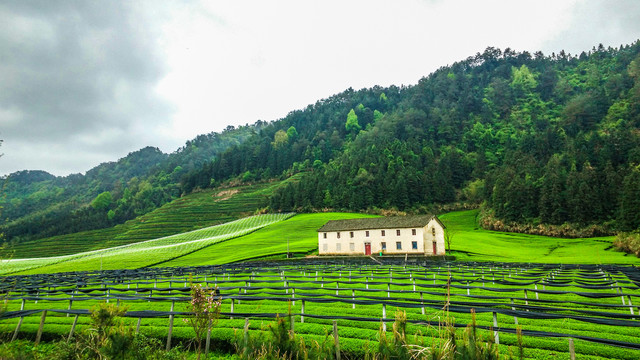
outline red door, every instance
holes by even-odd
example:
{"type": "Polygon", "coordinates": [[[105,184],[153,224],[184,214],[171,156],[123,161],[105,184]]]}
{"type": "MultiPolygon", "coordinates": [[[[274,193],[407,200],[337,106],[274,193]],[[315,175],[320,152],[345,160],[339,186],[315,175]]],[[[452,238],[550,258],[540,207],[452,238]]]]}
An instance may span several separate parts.
{"type": "Polygon", "coordinates": [[[365,255],[371,255],[371,244],[369,243],[365,243],[365,255]]]}
{"type": "Polygon", "coordinates": [[[435,242],[431,243],[433,244],[433,254],[436,255],[437,253],[437,243],[435,242]]]}

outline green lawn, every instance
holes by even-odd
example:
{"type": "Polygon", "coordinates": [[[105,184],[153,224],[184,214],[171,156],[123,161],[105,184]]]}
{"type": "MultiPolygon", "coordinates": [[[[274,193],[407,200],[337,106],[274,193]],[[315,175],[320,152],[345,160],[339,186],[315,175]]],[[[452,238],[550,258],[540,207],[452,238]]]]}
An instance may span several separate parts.
{"type": "Polygon", "coordinates": [[[540,263],[573,263],[606,264],[640,264],[639,258],[617,251],[612,247],[613,237],[568,239],[524,234],[490,231],[479,228],[475,220],[479,210],[470,210],[444,214],[439,217],[454,234],[452,242],[452,255],[456,256],[456,260],[469,261],[533,262],[540,263]]]}
{"type": "MultiPolygon", "coordinates": [[[[274,223],[256,230],[249,226],[249,232],[237,233],[229,231],[222,241],[215,241],[181,244],[185,240],[179,240],[175,246],[150,250],[144,247],[135,253],[129,249],[115,252],[111,250],[102,255],[94,254],[70,261],[64,260],[38,259],[23,268],[31,273],[106,269],[135,268],[149,266],[183,266],[220,264],[272,257],[282,257],[286,254],[288,241],[289,251],[298,254],[312,254],[317,252],[317,229],[330,220],[366,217],[371,215],[348,213],[316,213],[297,215],[287,220],[274,223]]],[[[454,235],[451,254],[461,261],[485,261],[547,263],[640,264],[640,259],[615,250],[612,246],[613,237],[566,239],[523,234],[490,231],[478,228],[476,224],[477,209],[443,214],[440,218],[454,235]]],[[[254,200],[256,192],[267,191],[267,186],[260,186],[244,193],[235,194],[236,201],[244,202],[242,194],[254,200]]],[[[153,233],[160,234],[166,231],[159,230],[148,232],[152,228],[163,227],[160,221],[145,229],[149,236],[153,233]]],[[[236,211],[243,206],[237,204],[232,206],[236,211]]],[[[157,214],[152,219],[163,218],[157,214]]],[[[206,193],[206,197],[211,197],[212,193],[206,193]]],[[[137,245],[130,249],[137,249],[137,245]]]]}
{"type": "Polygon", "coordinates": [[[246,260],[261,257],[286,254],[288,239],[290,252],[301,253],[308,253],[317,251],[318,239],[316,230],[330,220],[366,217],[372,217],[372,215],[348,213],[316,213],[314,214],[299,214],[287,220],[267,226],[253,233],[221,243],[215,244],[190,254],[158,265],[159,266],[181,266],[222,264],[246,260]]]}

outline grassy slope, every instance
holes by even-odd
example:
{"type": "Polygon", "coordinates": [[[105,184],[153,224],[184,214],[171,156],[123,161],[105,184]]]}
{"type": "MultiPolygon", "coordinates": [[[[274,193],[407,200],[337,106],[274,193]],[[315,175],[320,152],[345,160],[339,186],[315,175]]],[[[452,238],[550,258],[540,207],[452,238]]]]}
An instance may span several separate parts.
{"type": "Polygon", "coordinates": [[[490,231],[478,228],[475,218],[478,212],[477,210],[447,213],[440,217],[447,227],[455,232],[452,242],[452,253],[458,260],[469,261],[533,262],[540,263],[587,263],[598,264],[602,263],[635,264],[640,263],[640,259],[615,250],[611,246],[614,237],[567,239],[524,234],[498,232],[490,231]]]}
{"type": "Polygon", "coordinates": [[[215,243],[222,242],[253,232],[260,228],[285,219],[293,215],[293,213],[267,214],[248,217],[227,223],[176,235],[128,245],[123,247],[107,249],[91,253],[81,253],[76,256],[72,256],[61,259],[53,259],[50,263],[42,264],[43,259],[36,259],[37,263],[33,266],[30,261],[13,261],[7,264],[8,268],[2,269],[11,271],[11,267],[24,274],[35,273],[48,273],[105,269],[103,270],[133,269],[151,266],[161,261],[166,261],[192,252],[215,243]],[[22,266],[24,270],[17,268],[22,266]]]}
{"type": "Polygon", "coordinates": [[[330,220],[366,217],[372,217],[371,215],[348,213],[317,213],[315,214],[299,214],[287,220],[268,226],[248,235],[221,243],[213,245],[193,253],[159,265],[160,266],[179,266],[198,265],[221,264],[240,261],[260,257],[286,254],[287,248],[287,240],[289,240],[289,248],[291,252],[302,253],[308,253],[317,250],[318,240],[316,230],[330,220]]]}
{"type": "MultiPolygon", "coordinates": [[[[544,263],[600,263],[639,264],[640,259],[617,251],[611,247],[613,237],[566,239],[523,234],[496,232],[478,228],[475,219],[478,210],[451,212],[440,217],[447,227],[455,233],[452,243],[452,253],[458,260],[467,261],[535,262],[544,263]]],[[[291,252],[306,253],[317,251],[317,229],[329,220],[362,217],[367,215],[346,213],[323,213],[319,214],[301,214],[285,221],[268,226],[251,234],[222,243],[213,245],[185,256],[161,264],[158,266],[177,266],[219,264],[285,254],[288,238],[291,252]]]]}
{"type": "Polygon", "coordinates": [[[167,204],[149,213],[112,228],[89,231],[23,242],[11,248],[13,258],[21,258],[44,257],[73,254],[81,252],[102,249],[167,236],[232,221],[253,214],[256,209],[266,206],[268,202],[268,196],[281,182],[267,183],[226,189],[224,193],[217,189],[204,191],[191,194],[167,204]],[[237,192],[230,197],[228,191],[237,192]]]}
{"type": "MultiPolygon", "coordinates": [[[[581,239],[565,239],[523,234],[496,232],[477,228],[475,217],[478,211],[472,210],[443,214],[440,219],[455,233],[452,253],[458,260],[473,261],[533,262],[546,263],[603,263],[636,264],[640,263],[639,259],[611,249],[612,237],[581,239]]],[[[178,266],[220,264],[248,260],[262,257],[281,256],[286,253],[288,239],[291,253],[309,253],[317,250],[317,229],[329,220],[362,217],[368,215],[345,213],[298,214],[288,220],[271,225],[244,236],[235,238],[213,245],[177,258],[170,259],[156,266],[178,266]]],[[[181,227],[172,227],[166,219],[173,217],[178,224],[181,215],[184,221],[183,228],[194,227],[209,211],[219,219],[225,219],[223,208],[230,213],[240,214],[239,209],[252,207],[259,194],[267,193],[272,185],[264,184],[252,187],[243,188],[231,198],[215,202],[216,206],[207,209],[207,204],[211,203],[217,193],[204,192],[177,201],[142,219],[137,219],[138,228],[131,228],[129,233],[133,234],[136,230],[148,236],[165,232],[174,233],[181,227]],[[163,222],[169,229],[162,230],[163,222]],[[192,221],[187,221],[190,215],[192,221]]],[[[138,266],[114,259],[109,268],[129,268],[138,266]]],[[[38,269],[37,272],[51,272],[55,267],[38,269]]],[[[55,271],[71,271],[65,265],[63,269],[58,266],[55,271]]],[[[96,260],[94,265],[88,266],[98,269],[100,265],[96,260]]]]}

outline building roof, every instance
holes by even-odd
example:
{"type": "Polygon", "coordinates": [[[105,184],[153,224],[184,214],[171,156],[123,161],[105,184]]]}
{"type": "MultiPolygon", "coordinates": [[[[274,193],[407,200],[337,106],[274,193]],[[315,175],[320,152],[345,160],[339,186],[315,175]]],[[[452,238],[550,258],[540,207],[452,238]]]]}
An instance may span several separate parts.
{"type": "Polygon", "coordinates": [[[371,218],[360,218],[344,220],[333,220],[328,222],[316,231],[320,232],[345,231],[360,230],[383,229],[414,228],[425,227],[433,218],[444,228],[444,224],[434,215],[418,215],[414,216],[398,216],[371,218]]]}

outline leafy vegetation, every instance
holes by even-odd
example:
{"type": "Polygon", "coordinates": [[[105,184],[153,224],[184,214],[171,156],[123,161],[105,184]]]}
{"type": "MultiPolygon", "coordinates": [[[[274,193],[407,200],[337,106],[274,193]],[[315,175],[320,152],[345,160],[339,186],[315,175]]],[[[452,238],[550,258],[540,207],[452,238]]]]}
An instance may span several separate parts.
{"type": "Polygon", "coordinates": [[[222,189],[202,191],[193,193],[175,200],[149,213],[120,225],[105,229],[88,231],[39,239],[24,241],[10,247],[5,254],[11,253],[14,258],[26,258],[68,255],[80,252],[91,251],[143,241],[176,234],[235,220],[254,214],[257,209],[265,207],[268,203],[268,197],[275,187],[280,186],[280,182],[274,182],[245,186],[239,186],[222,189]]]}
{"type": "Polygon", "coordinates": [[[6,196],[0,202],[4,209],[2,227],[11,246],[24,241],[110,227],[147,213],[181,195],[180,180],[185,174],[198,168],[229,147],[238,144],[262,128],[264,122],[259,122],[251,126],[229,127],[224,132],[200,135],[172,154],[165,154],[156,148],[148,147],[131,153],[116,162],[103,163],[83,174],[73,174],[63,177],[57,177],[42,171],[20,171],[0,179],[0,186],[4,187],[6,196]]]}
{"type": "Polygon", "coordinates": [[[614,243],[614,246],[624,252],[635,255],[636,257],[640,257],[640,233],[621,233],[616,236],[614,243]]]}
{"type": "MultiPolygon", "coordinates": [[[[167,311],[173,307],[177,321],[173,323],[172,344],[189,344],[194,338],[193,328],[181,320],[189,310],[188,281],[205,286],[218,286],[222,300],[220,320],[211,332],[211,347],[232,352],[232,344],[240,342],[239,351],[247,344],[262,353],[261,343],[266,345],[266,351],[281,358],[285,350],[303,353],[303,344],[310,353],[331,351],[333,329],[332,322],[337,319],[341,351],[345,358],[364,358],[367,352],[385,354],[392,358],[410,349],[448,353],[453,346],[460,352],[476,351],[489,355],[499,351],[502,357],[510,353],[517,359],[521,346],[525,357],[541,359],[567,356],[568,346],[566,336],[575,337],[577,357],[593,359],[637,359],[639,351],[580,339],[587,337],[638,344],[637,327],[632,323],[628,302],[622,305],[620,295],[608,283],[616,281],[625,295],[638,296],[638,288],[631,282],[633,273],[623,274],[632,267],[558,266],[500,263],[452,263],[434,262],[427,265],[365,265],[320,263],[314,260],[289,264],[245,264],[190,269],[181,275],[167,269],[150,269],[129,277],[122,277],[122,272],[79,274],[85,281],[73,299],[73,310],[88,309],[102,302],[107,295],[101,285],[107,280],[111,305],[118,299],[127,306],[132,316],[119,319],[125,327],[137,327],[137,311],[158,312],[159,317],[142,317],[139,334],[166,342],[168,331],[167,311]],[[499,345],[494,342],[492,311],[498,311],[499,345]],[[386,335],[381,337],[382,304],[387,304],[386,335]],[[457,331],[453,342],[451,325],[457,326],[470,325],[475,332],[457,331]],[[593,320],[594,316],[604,321],[600,323],[578,321],[572,314],[593,320]],[[626,319],[624,326],[607,324],[606,319],[626,319]],[[395,309],[400,321],[394,328],[390,317],[395,309]],[[544,332],[564,334],[561,338],[550,337],[544,332]],[[523,338],[517,335],[519,325],[523,330],[523,338]],[[512,306],[521,312],[510,314],[512,306]],[[590,310],[598,313],[591,315],[583,313],[590,310]],[[420,305],[424,302],[426,307],[424,314],[420,305]],[[109,274],[117,274],[115,278],[104,277],[109,274]],[[247,328],[245,317],[251,318],[247,328]],[[404,344],[413,346],[403,350],[404,344]]],[[[76,282],[69,278],[64,282],[49,281],[40,285],[40,296],[37,305],[30,296],[25,309],[67,309],[68,291],[76,282]]],[[[74,318],[51,311],[47,317],[43,339],[47,341],[67,337],[74,318]]],[[[19,335],[20,339],[34,339],[40,320],[39,314],[25,317],[19,335]]],[[[13,334],[19,318],[0,321],[0,337],[13,334]]],[[[78,333],[95,327],[87,316],[80,316],[76,329],[78,333]]],[[[9,311],[20,309],[21,302],[19,297],[9,301],[9,311]]],[[[21,294],[22,289],[14,289],[12,296],[21,294]]]]}
{"type": "Polygon", "coordinates": [[[110,227],[147,213],[172,200],[199,189],[214,188],[229,181],[252,182],[303,174],[269,196],[271,209],[284,211],[321,209],[356,210],[395,209],[412,212],[428,212],[440,204],[463,202],[476,206],[482,202],[491,223],[528,224],[527,230],[545,224],[570,228],[589,228],[599,235],[640,227],[640,131],[640,41],[617,48],[598,47],[574,57],[564,52],[548,55],[492,48],[438,70],[411,86],[348,90],[319,101],[272,123],[262,122],[198,137],[171,155],[162,154],[158,149],[145,148],[113,163],[102,164],[84,174],[57,178],[43,172],[19,172],[6,177],[5,216],[9,221],[2,227],[10,244],[57,235],[110,227]]]}
{"type": "Polygon", "coordinates": [[[70,255],[43,258],[13,259],[4,261],[1,271],[9,273],[34,269],[38,272],[52,272],[117,269],[132,269],[150,266],[165,261],[193,252],[216,243],[221,242],[250,233],[260,228],[275,222],[282,221],[294,214],[265,214],[250,217],[223,224],[165,237],[104,249],[70,255]]]}
{"type": "Polygon", "coordinates": [[[196,186],[205,186],[208,179],[227,179],[244,174],[252,178],[263,178],[286,172],[305,171],[299,182],[291,182],[271,197],[272,209],[305,210],[327,208],[357,210],[389,208],[419,212],[428,211],[432,205],[460,201],[486,204],[487,212],[499,220],[518,223],[563,225],[580,228],[594,224],[605,225],[597,232],[608,233],[617,229],[636,229],[640,224],[638,206],[640,138],[638,134],[640,87],[638,66],[640,43],[615,49],[599,47],[575,57],[562,52],[548,56],[489,48],[483,53],[438,70],[410,88],[375,88],[344,92],[292,113],[242,144],[226,152],[194,174],[191,180],[196,186]],[[297,130],[295,138],[285,140],[284,130],[292,126],[297,130]]]}

